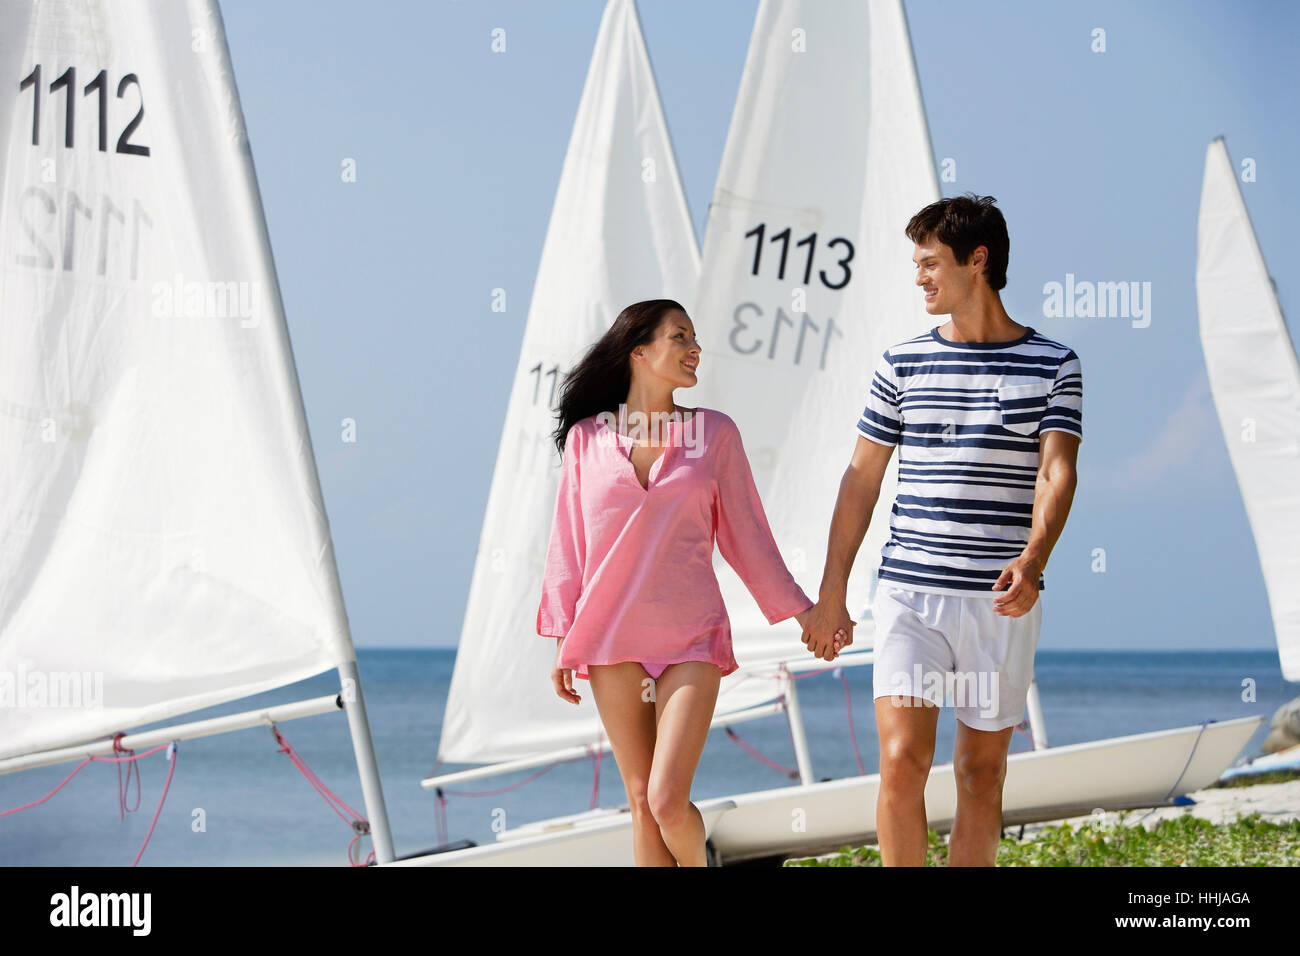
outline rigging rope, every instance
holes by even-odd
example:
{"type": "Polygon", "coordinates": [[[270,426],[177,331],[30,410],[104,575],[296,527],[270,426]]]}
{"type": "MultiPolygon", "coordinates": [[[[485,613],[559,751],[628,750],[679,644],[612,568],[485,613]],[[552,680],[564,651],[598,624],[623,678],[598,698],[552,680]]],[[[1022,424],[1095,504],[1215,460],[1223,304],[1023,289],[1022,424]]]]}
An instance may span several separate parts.
{"type": "MultiPolygon", "coordinates": [[[[124,820],[125,812],[135,812],[139,809],[141,798],[140,778],[138,765],[132,761],[127,763],[127,777],[124,785],[122,777],[122,763],[116,765],[118,781],[119,815],[120,822],[124,820]],[[126,796],[133,773],[136,781],[137,796],[135,806],[128,809],[126,805],[126,796]]],[[[130,755],[135,751],[122,748],[121,741],[125,734],[120,732],[113,736],[113,747],[115,756],[130,755]]]]}
{"type": "MultiPolygon", "coordinates": [[[[120,740],[123,734],[119,733],[113,739],[115,756],[88,756],[69,773],[61,782],[42,798],[24,805],[0,812],[1,818],[44,804],[67,785],[78,773],[92,762],[110,762],[118,765],[119,803],[121,813],[125,813],[125,799],[121,775],[121,763],[133,764],[140,759],[162,750],[168,750],[169,772],[159,802],[145,838],[131,865],[136,866],[147,848],[168,793],[175,771],[177,747],[175,742],[162,744],[138,754],[121,747],[120,740]]],[[[139,798],[136,806],[131,812],[139,807],[139,798]]],[[[137,776],[138,787],[138,768],[135,768],[137,776]]],[[[128,771],[128,783],[131,776],[128,771]]]]}
{"type": "MultiPolygon", "coordinates": [[[[161,744],[141,753],[122,747],[123,733],[113,736],[114,756],[88,756],[43,798],[0,812],[1,818],[44,804],[67,785],[79,772],[92,762],[109,762],[117,765],[119,809],[121,820],[127,812],[137,811],[140,804],[139,770],[135,762],[166,749],[169,768],[160,799],[143,842],[131,865],[137,866],[152,837],[174,777],[178,747],[176,742],[161,744]],[[127,807],[127,794],[133,771],[136,777],[137,797],[135,807],[127,807]],[[128,764],[125,782],[122,775],[122,763],[128,764]]],[[[355,859],[354,848],[363,836],[369,835],[370,829],[368,820],[331,791],[310,768],[274,725],[269,728],[280,747],[278,752],[284,753],[314,789],[338,816],[352,828],[354,834],[347,848],[349,865],[355,867],[367,866],[376,860],[373,849],[362,862],[355,859]]]]}
{"type": "MultiPolygon", "coordinates": [[[[1167,803],[1185,775],[1199,744],[1202,735],[1208,723],[1216,721],[1213,719],[1208,719],[1202,722],[1192,748],[1181,772],[1160,803],[1167,803]]],[[[1138,825],[1160,807],[1152,807],[1134,822],[1138,825]]]]}
{"type": "Polygon", "coordinates": [[[373,847],[365,859],[359,862],[354,858],[353,849],[363,836],[370,834],[369,821],[330,790],[308,766],[302,758],[285,739],[274,723],[270,723],[270,731],[280,746],[278,752],[285,754],[313,788],[339,817],[355,832],[346,850],[350,867],[363,867],[375,862],[375,857],[373,847]]]}

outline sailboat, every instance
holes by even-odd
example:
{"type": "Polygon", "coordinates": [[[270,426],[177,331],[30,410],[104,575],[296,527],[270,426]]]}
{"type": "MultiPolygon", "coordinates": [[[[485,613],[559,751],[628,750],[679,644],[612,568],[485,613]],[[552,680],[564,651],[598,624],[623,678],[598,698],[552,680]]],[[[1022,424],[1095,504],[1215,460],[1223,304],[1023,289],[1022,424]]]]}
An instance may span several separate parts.
{"type": "Polygon", "coordinates": [[[0,450],[0,677],[35,679],[43,697],[0,707],[0,772],[10,772],[330,712],[346,712],[365,799],[366,818],[353,824],[370,834],[378,863],[394,856],[328,524],[245,127],[220,11],[214,0],[159,4],[46,0],[0,5],[0,73],[17,85],[0,103],[0,450]],[[339,674],[340,691],[327,697],[136,733],[135,729],[332,671],[339,674]],[[47,697],[51,688],[80,692],[91,676],[103,691],[65,707],[47,697]]]}
{"type": "MultiPolygon", "coordinates": [[[[873,364],[863,359],[916,334],[927,317],[911,283],[903,224],[940,193],[905,18],[900,0],[761,0],[711,207],[698,285],[686,307],[708,349],[691,402],[725,410],[739,425],[770,525],[791,571],[807,594],[816,594],[839,477],[848,460],[873,364]]],[[[422,780],[426,790],[607,750],[594,709],[586,714],[558,700],[546,680],[554,647],[533,650],[535,609],[555,486],[507,456],[498,460],[439,752],[440,760],[485,765],[422,780]],[[493,512],[517,499],[530,502],[502,523],[493,512]],[[527,661],[502,679],[502,661],[527,661]]],[[[637,156],[670,156],[663,126],[631,0],[612,0],[607,7],[547,238],[501,453],[513,455],[512,434],[530,419],[537,434],[554,423],[531,411],[518,392],[541,387],[525,376],[549,370],[541,337],[560,341],[552,359],[573,358],[631,300],[672,295],[679,284],[607,286],[603,256],[618,258],[623,241],[659,252],[667,246],[610,216],[610,198],[623,189],[622,205],[638,210],[652,201],[637,182],[612,183],[604,171],[584,187],[569,169],[594,163],[574,145],[599,141],[616,170],[637,156]],[[570,333],[592,307],[571,304],[561,328],[554,304],[538,295],[589,296],[594,285],[613,294],[599,322],[570,333]],[[590,108],[597,90],[604,104],[640,95],[649,122],[630,130],[619,110],[590,108]],[[617,68],[609,49],[636,50],[637,83],[617,68]],[[556,231],[576,245],[551,255],[556,231]]],[[[770,627],[731,567],[715,557],[740,669],[722,681],[713,727],[784,712],[789,722],[801,784],[700,801],[712,861],[719,864],[869,841],[874,837],[878,774],[815,783],[793,678],[832,666],[809,656],[793,620],[770,627]]],[[[1052,819],[1078,812],[1162,803],[1212,782],[1241,749],[1262,718],[1248,717],[1048,749],[1036,692],[1028,704],[1036,750],[1010,756],[1004,793],[1006,823],[1052,819]]],[[[604,807],[505,829],[493,844],[421,854],[396,865],[632,864],[631,823],[627,807],[604,807]]],[[[850,609],[858,608],[855,643],[833,666],[870,666],[872,639],[869,600],[896,483],[895,458],[850,582],[850,609]]],[[[933,768],[925,797],[931,825],[943,830],[955,816],[956,789],[950,764],[933,768]]],[[[652,196],[684,211],[677,197],[652,196]]]]}
{"type": "MultiPolygon", "coordinates": [[[[1300,495],[1300,364],[1241,193],[1223,136],[1217,138],[1207,147],[1198,224],[1197,293],[1200,337],[1214,403],[1258,552],[1284,681],[1300,682],[1300,595],[1295,586],[1300,576],[1300,495]]],[[[1229,776],[1300,765],[1300,747],[1261,757],[1224,775],[1229,776]]]]}
{"type": "Polygon", "coordinates": [[[595,740],[601,730],[597,711],[588,693],[577,707],[558,698],[548,680],[556,642],[536,635],[536,614],[560,469],[553,439],[559,382],[591,343],[604,333],[625,306],[641,299],[674,297],[689,309],[699,270],[699,252],[633,0],[611,0],[604,12],[567,151],[545,240],[507,408],[446,707],[438,756],[441,762],[508,761],[595,740]]]}

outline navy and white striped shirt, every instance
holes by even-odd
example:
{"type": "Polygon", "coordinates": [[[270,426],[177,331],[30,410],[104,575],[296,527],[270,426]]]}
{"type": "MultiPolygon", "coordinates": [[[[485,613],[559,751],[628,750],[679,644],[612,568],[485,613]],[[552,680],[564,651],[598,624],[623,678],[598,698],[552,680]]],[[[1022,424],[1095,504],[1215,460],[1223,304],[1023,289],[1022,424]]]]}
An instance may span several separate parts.
{"type": "Polygon", "coordinates": [[[1028,328],[1018,339],[1000,343],[950,342],[936,328],[884,351],[872,380],[868,401],[856,428],[863,437],[882,444],[899,444],[898,488],[890,523],[891,534],[881,551],[879,581],[915,591],[996,597],[992,586],[1011,559],[1019,556],[1030,537],[1041,433],[1059,429],[1081,437],[1082,384],[1080,360],[1073,350],[1028,328]]]}

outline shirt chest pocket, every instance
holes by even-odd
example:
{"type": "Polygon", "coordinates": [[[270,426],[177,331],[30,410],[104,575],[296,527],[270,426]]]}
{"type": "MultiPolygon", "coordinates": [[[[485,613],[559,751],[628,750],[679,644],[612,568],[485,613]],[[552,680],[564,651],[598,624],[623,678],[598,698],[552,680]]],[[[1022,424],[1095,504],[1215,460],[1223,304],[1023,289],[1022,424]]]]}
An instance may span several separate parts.
{"type": "Polygon", "coordinates": [[[1028,436],[1036,433],[1046,410],[1051,384],[1048,380],[1023,384],[998,386],[997,393],[1002,427],[1007,430],[1016,434],[1028,436]]]}

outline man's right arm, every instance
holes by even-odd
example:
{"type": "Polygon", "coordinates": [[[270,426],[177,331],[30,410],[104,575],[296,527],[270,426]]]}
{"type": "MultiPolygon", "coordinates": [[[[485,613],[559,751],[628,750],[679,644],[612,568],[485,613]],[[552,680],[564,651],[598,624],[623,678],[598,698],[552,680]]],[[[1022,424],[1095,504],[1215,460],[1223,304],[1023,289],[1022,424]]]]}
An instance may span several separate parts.
{"type": "Polygon", "coordinates": [[[835,631],[842,626],[851,637],[853,624],[846,603],[849,574],[866,533],[879,496],[884,474],[895,446],[870,440],[859,434],[851,460],[842,478],[830,527],[827,555],[817,604],[812,610],[805,640],[814,655],[825,660],[833,659],[832,644],[835,631]]]}

